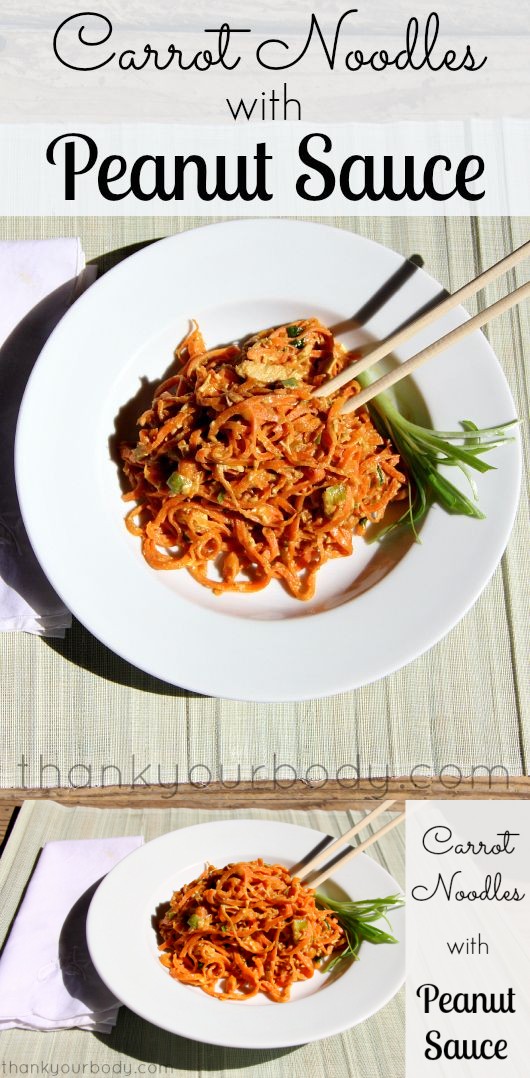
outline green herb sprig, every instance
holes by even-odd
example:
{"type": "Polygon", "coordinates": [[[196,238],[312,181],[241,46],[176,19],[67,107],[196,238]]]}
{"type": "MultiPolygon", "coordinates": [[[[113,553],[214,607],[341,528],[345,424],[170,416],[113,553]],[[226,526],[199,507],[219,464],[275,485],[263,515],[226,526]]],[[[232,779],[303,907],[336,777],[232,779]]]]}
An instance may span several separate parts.
{"type": "Polygon", "coordinates": [[[328,910],[333,913],[345,932],[347,940],[347,946],[326,965],[326,972],[332,971],[338,964],[347,959],[357,959],[362,942],[394,944],[398,942],[392,934],[380,928],[375,927],[374,922],[383,919],[390,928],[387,914],[389,910],[402,908],[404,904],[403,896],[396,894],[381,898],[358,901],[337,901],[317,893],[315,897],[318,908],[328,910]]]}
{"type": "MultiPolygon", "coordinates": [[[[478,506],[478,492],[472,476],[472,470],[484,473],[495,468],[481,459],[483,454],[514,440],[506,431],[518,424],[518,420],[513,420],[480,430],[471,420],[461,420],[461,430],[441,432],[421,426],[409,420],[399,412],[388,393],[382,392],[368,403],[372,418],[382,433],[388,436],[399,453],[409,474],[409,496],[407,509],[399,519],[378,533],[377,538],[381,538],[397,528],[408,524],[419,542],[418,527],[431,504],[436,501],[449,513],[483,519],[484,515],[478,506]],[[469,482],[472,498],[467,497],[439,471],[440,465],[458,467],[469,482]]],[[[375,378],[364,371],[357,379],[363,387],[369,385],[375,378]]]]}

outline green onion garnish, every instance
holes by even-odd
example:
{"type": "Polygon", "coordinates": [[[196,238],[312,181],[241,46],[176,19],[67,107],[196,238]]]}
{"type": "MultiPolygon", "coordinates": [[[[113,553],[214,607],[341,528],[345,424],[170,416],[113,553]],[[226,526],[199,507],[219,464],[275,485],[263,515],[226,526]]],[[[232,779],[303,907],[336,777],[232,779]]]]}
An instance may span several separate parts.
{"type": "MultiPolygon", "coordinates": [[[[480,472],[486,472],[495,468],[481,459],[484,454],[515,439],[505,432],[519,421],[513,420],[480,430],[471,420],[461,420],[461,430],[441,432],[421,426],[407,419],[398,411],[388,393],[382,392],[372,399],[368,406],[374,422],[381,432],[389,437],[398,452],[410,476],[408,507],[399,519],[376,535],[380,539],[402,525],[410,526],[418,542],[417,528],[432,503],[436,502],[448,512],[480,519],[485,518],[477,504],[478,494],[470,469],[480,472]],[[439,471],[440,465],[458,467],[469,482],[473,500],[466,496],[439,471]]],[[[362,387],[370,384],[376,377],[365,372],[357,377],[362,387]]]]}
{"type": "Polygon", "coordinates": [[[301,332],[301,328],[296,325],[288,326],[286,331],[289,338],[295,338],[299,336],[301,332]]]}
{"type": "Polygon", "coordinates": [[[298,379],[294,377],[291,377],[281,381],[282,386],[286,388],[294,388],[298,387],[298,379]]]}
{"type": "Polygon", "coordinates": [[[356,902],[350,901],[336,901],[317,893],[315,897],[317,907],[332,912],[345,932],[347,940],[346,946],[326,967],[326,972],[332,971],[341,961],[348,959],[356,959],[363,941],[375,944],[388,943],[397,943],[396,938],[388,932],[373,925],[375,921],[382,919],[390,926],[386,914],[391,909],[400,909],[404,904],[404,898],[397,894],[381,898],[356,902]]]}

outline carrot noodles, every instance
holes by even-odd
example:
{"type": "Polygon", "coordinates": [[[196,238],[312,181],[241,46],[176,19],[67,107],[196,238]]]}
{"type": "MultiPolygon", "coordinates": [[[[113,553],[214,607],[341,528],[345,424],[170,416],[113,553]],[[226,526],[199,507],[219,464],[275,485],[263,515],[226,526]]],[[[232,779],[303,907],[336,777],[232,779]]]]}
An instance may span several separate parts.
{"type": "Polygon", "coordinates": [[[269,866],[260,860],[230,864],[222,869],[208,866],[198,878],[173,894],[167,911],[159,922],[161,961],[175,979],[189,985],[198,986],[210,995],[223,1000],[244,999],[263,991],[272,1001],[281,1002],[289,999],[291,986],[296,982],[313,977],[316,960],[329,956],[346,941],[344,930],[330,911],[316,908],[314,892],[280,865],[269,866]]]}
{"type": "Polygon", "coordinates": [[[259,333],[242,344],[208,350],[196,325],[176,350],[177,371],[157,388],[151,407],[139,419],[138,443],[121,445],[122,466],[132,489],[125,498],[135,503],[126,519],[128,530],[141,538],[143,554],[150,566],[159,570],[186,567],[198,582],[219,594],[227,591],[254,592],[264,588],[274,577],[295,597],[306,600],[313,596],[317,571],[329,559],[352,554],[353,534],[363,535],[368,524],[382,519],[389,502],[401,494],[404,481],[396,451],[373,426],[366,408],[343,416],[340,411],[344,400],[360,390],[357,382],[328,398],[311,398],[311,388],[340,371],[352,358],[318,319],[310,318],[259,333]]]}

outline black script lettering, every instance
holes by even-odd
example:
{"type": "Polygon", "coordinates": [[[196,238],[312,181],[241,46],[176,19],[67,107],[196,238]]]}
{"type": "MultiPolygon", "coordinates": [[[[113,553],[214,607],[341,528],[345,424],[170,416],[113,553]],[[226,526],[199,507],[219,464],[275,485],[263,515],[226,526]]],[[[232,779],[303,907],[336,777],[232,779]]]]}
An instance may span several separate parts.
{"type": "Polygon", "coordinates": [[[452,993],[440,991],[437,985],[433,983],[424,983],[416,991],[416,996],[422,1000],[424,1013],[429,1014],[433,1005],[437,1004],[439,1010],[443,1013],[475,1014],[480,1013],[488,1014],[492,1013],[513,1014],[517,1013],[514,1005],[515,991],[510,987],[507,992],[493,993],[475,992],[471,993],[463,992],[452,993]]]}
{"type": "Polygon", "coordinates": [[[512,890],[503,890],[502,873],[496,873],[494,877],[488,874],[485,879],[483,890],[479,892],[474,889],[468,891],[455,889],[455,880],[462,874],[460,870],[456,870],[447,882],[440,872],[435,885],[430,892],[427,885],[419,884],[412,888],[411,897],[417,901],[430,901],[438,892],[443,893],[449,902],[453,898],[457,901],[523,901],[525,894],[519,894],[517,887],[512,890]]]}
{"type": "Polygon", "coordinates": [[[449,1039],[440,1044],[442,1033],[438,1030],[430,1030],[426,1036],[426,1041],[429,1046],[425,1051],[425,1057],[430,1061],[439,1060],[442,1056],[449,1060],[487,1060],[496,1059],[503,1060],[507,1058],[507,1041],[502,1039],[495,1042],[488,1039],[479,1042],[475,1039],[461,1041],[454,1039],[449,1039]]]}
{"type": "Polygon", "coordinates": [[[347,70],[354,72],[364,67],[369,67],[376,72],[383,71],[390,65],[401,71],[409,68],[415,71],[419,71],[426,67],[433,72],[437,72],[444,68],[450,71],[468,70],[479,71],[487,61],[487,56],[478,63],[474,57],[471,48],[468,44],[461,59],[453,48],[435,58],[435,53],[440,31],[440,20],[437,12],[431,12],[426,21],[422,37],[420,39],[420,23],[416,17],[410,18],[405,31],[405,46],[393,57],[384,49],[376,49],[370,54],[365,55],[362,49],[357,48],[347,53],[344,63],[347,70]]]}
{"type": "Polygon", "coordinates": [[[484,174],[485,166],[484,161],[481,157],[474,155],[468,155],[462,159],[457,168],[456,177],[456,189],[460,195],[470,201],[477,201],[484,197],[485,191],[480,191],[473,193],[468,190],[468,185],[478,179],[484,174]],[[476,166],[475,171],[472,175],[468,173],[469,166],[476,166]]]}
{"type": "Polygon", "coordinates": [[[321,191],[316,194],[310,194],[307,190],[307,185],[311,178],[310,174],[305,174],[299,177],[296,182],[296,191],[302,198],[312,201],[319,201],[328,197],[332,194],[335,188],[335,177],[331,167],[318,161],[309,151],[309,142],[317,137],[323,141],[323,153],[329,153],[332,148],[332,141],[326,134],[316,133],[305,136],[302,140],[299,147],[299,156],[302,163],[312,168],[325,180],[321,191]]]}
{"type": "MultiPolygon", "coordinates": [[[[441,172],[452,176],[453,166],[451,159],[444,155],[436,155],[425,162],[422,175],[413,155],[405,155],[403,162],[403,181],[399,181],[396,174],[401,162],[386,154],[379,163],[372,156],[353,154],[345,159],[340,169],[339,182],[341,194],[349,201],[358,201],[365,198],[375,202],[384,198],[393,201],[400,201],[405,198],[417,202],[425,196],[434,201],[446,201],[455,195],[473,201],[483,197],[485,192],[470,193],[467,186],[484,172],[484,162],[479,157],[466,157],[457,165],[454,177],[443,191],[443,184],[435,177],[441,172]],[[468,175],[468,168],[472,161],[478,166],[472,175],[468,175]],[[382,171],[382,179],[377,183],[376,177],[378,166],[382,171]]],[[[321,153],[330,154],[333,147],[331,138],[323,133],[316,132],[304,137],[299,144],[299,156],[301,163],[311,168],[322,181],[322,186],[314,193],[309,186],[314,178],[310,173],[304,173],[296,180],[296,190],[299,196],[308,201],[322,201],[334,193],[336,185],[336,178],[332,165],[317,158],[312,149],[314,140],[321,140],[322,148],[321,153]]]]}
{"type": "MultiPolygon", "coordinates": [[[[93,71],[101,69],[113,60],[116,54],[114,52],[98,63],[82,65],[70,63],[62,53],[63,47],[62,36],[67,27],[69,32],[77,28],[77,39],[79,43],[90,48],[96,48],[106,43],[111,37],[113,30],[112,24],[106,16],[93,12],[82,12],[69,17],[62,22],[55,32],[53,40],[53,51],[60,63],[72,70],[83,71],[93,71]],[[79,21],[88,19],[99,21],[99,35],[96,40],[89,40],[86,36],[86,23],[79,21]]],[[[64,36],[67,40],[68,36],[65,32],[64,36]]]]}
{"type": "Polygon", "coordinates": [[[219,28],[205,30],[206,33],[218,34],[218,48],[219,56],[218,61],[225,70],[232,70],[236,68],[240,62],[241,57],[237,56],[232,64],[227,62],[226,58],[230,46],[232,34],[241,33],[250,33],[251,29],[239,28],[233,28],[226,22],[219,28]]]}
{"type": "Polygon", "coordinates": [[[496,833],[502,839],[502,843],[496,843],[486,844],[483,840],[474,843],[469,840],[465,843],[452,843],[453,834],[451,829],[446,825],[434,825],[425,832],[422,842],[423,847],[428,853],[438,856],[454,851],[457,855],[477,855],[481,853],[488,855],[513,854],[515,847],[509,844],[513,838],[519,837],[519,833],[512,833],[508,831],[496,833]]]}
{"type": "MultiPolygon", "coordinates": [[[[226,176],[227,162],[223,155],[216,156],[213,164],[209,164],[200,155],[176,156],[168,161],[161,155],[142,155],[132,163],[126,185],[119,190],[115,190],[116,183],[127,176],[128,166],[126,159],[120,155],[109,155],[102,160],[97,171],[97,183],[100,194],[108,201],[119,201],[130,195],[142,201],[154,199],[182,201],[186,198],[185,180],[191,169],[195,172],[194,184],[199,198],[207,202],[219,197],[223,202],[240,198],[245,201],[259,200],[268,201],[273,197],[267,190],[267,164],[272,158],[266,151],[266,142],[258,143],[252,159],[255,163],[255,185],[249,182],[249,163],[246,156],[238,155],[236,161],[236,185],[229,189],[226,176]],[[209,185],[212,169],[214,182],[209,185]]],[[[94,139],[79,133],[72,133],[57,137],[47,148],[46,157],[50,164],[56,165],[56,147],[64,141],[65,200],[72,201],[76,195],[76,178],[93,170],[98,160],[98,149],[94,139]],[[84,151],[80,162],[76,150],[84,151]]]]}
{"type": "Polygon", "coordinates": [[[98,154],[97,146],[93,139],[80,133],[75,132],[59,136],[50,143],[47,149],[46,156],[47,161],[52,165],[56,165],[55,154],[56,147],[65,140],[80,140],[88,150],[88,157],[83,167],[76,167],[76,143],[72,141],[65,141],[64,154],[65,198],[69,202],[75,199],[75,182],[76,176],[82,175],[90,171],[94,166],[97,160],[98,154]]]}
{"type": "Polygon", "coordinates": [[[256,57],[261,66],[269,70],[285,70],[298,64],[303,58],[309,49],[314,33],[320,42],[328,65],[330,70],[334,70],[339,39],[342,25],[348,16],[357,13],[358,9],[350,9],[343,13],[337,23],[331,48],[329,48],[318,21],[317,17],[313,12],[307,38],[302,51],[293,58],[283,62],[266,62],[263,56],[264,49],[272,45],[279,45],[289,52],[291,47],[283,40],[274,38],[268,39],[259,45],[256,52],[256,57]]]}
{"type": "Polygon", "coordinates": [[[70,16],[59,25],[53,37],[53,50],[58,62],[74,71],[97,71],[117,59],[119,69],[139,71],[151,63],[156,70],[164,71],[175,61],[177,67],[184,72],[194,67],[200,73],[218,65],[229,71],[234,70],[241,61],[241,56],[237,55],[231,61],[227,58],[233,34],[250,33],[250,28],[233,28],[225,21],[221,26],[203,31],[217,36],[215,53],[209,49],[199,49],[186,59],[183,50],[171,43],[166,47],[167,59],[160,59],[159,50],[146,43],[138,55],[135,49],[125,49],[119,55],[115,52],[105,52],[102,48],[110,39],[113,33],[112,22],[105,16],[91,10],[70,16]],[[72,53],[75,49],[75,44],[98,51],[98,62],[85,61],[74,60],[72,53]],[[90,19],[90,26],[85,25],[90,19]]]}

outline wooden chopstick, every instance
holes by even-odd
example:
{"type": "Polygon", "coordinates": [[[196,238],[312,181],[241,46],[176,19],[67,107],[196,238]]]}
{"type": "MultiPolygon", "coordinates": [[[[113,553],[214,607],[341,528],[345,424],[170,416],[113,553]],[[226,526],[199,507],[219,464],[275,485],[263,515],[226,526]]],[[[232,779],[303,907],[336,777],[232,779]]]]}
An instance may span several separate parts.
{"type": "Polygon", "coordinates": [[[530,296],[530,281],[460,325],[379,379],[373,382],[358,394],[348,400],[342,408],[343,413],[355,411],[376,396],[407,376],[443,350],[457,343],[463,338],[496,317],[530,296]]]}
{"type": "Polygon", "coordinates": [[[329,857],[345,844],[371,824],[381,814],[386,811],[395,803],[395,799],[385,801],[379,805],[371,812],[364,817],[357,823],[318,853],[308,862],[304,865],[301,871],[295,873],[299,879],[304,880],[309,875],[324,861],[329,859],[329,857]]]}
{"type": "Polygon", "coordinates": [[[313,879],[304,883],[312,888],[316,888],[340,868],[374,844],[390,831],[399,825],[405,820],[406,812],[404,811],[392,819],[375,833],[358,845],[348,851],[338,860],[332,865],[325,868],[313,879]]]}
{"type": "Polygon", "coordinates": [[[493,281],[507,272],[530,255],[530,240],[483,272],[419,317],[386,338],[365,356],[351,364],[337,375],[313,391],[313,397],[326,396],[341,388],[361,373],[374,365],[419,332],[469,298],[493,281]]]}

